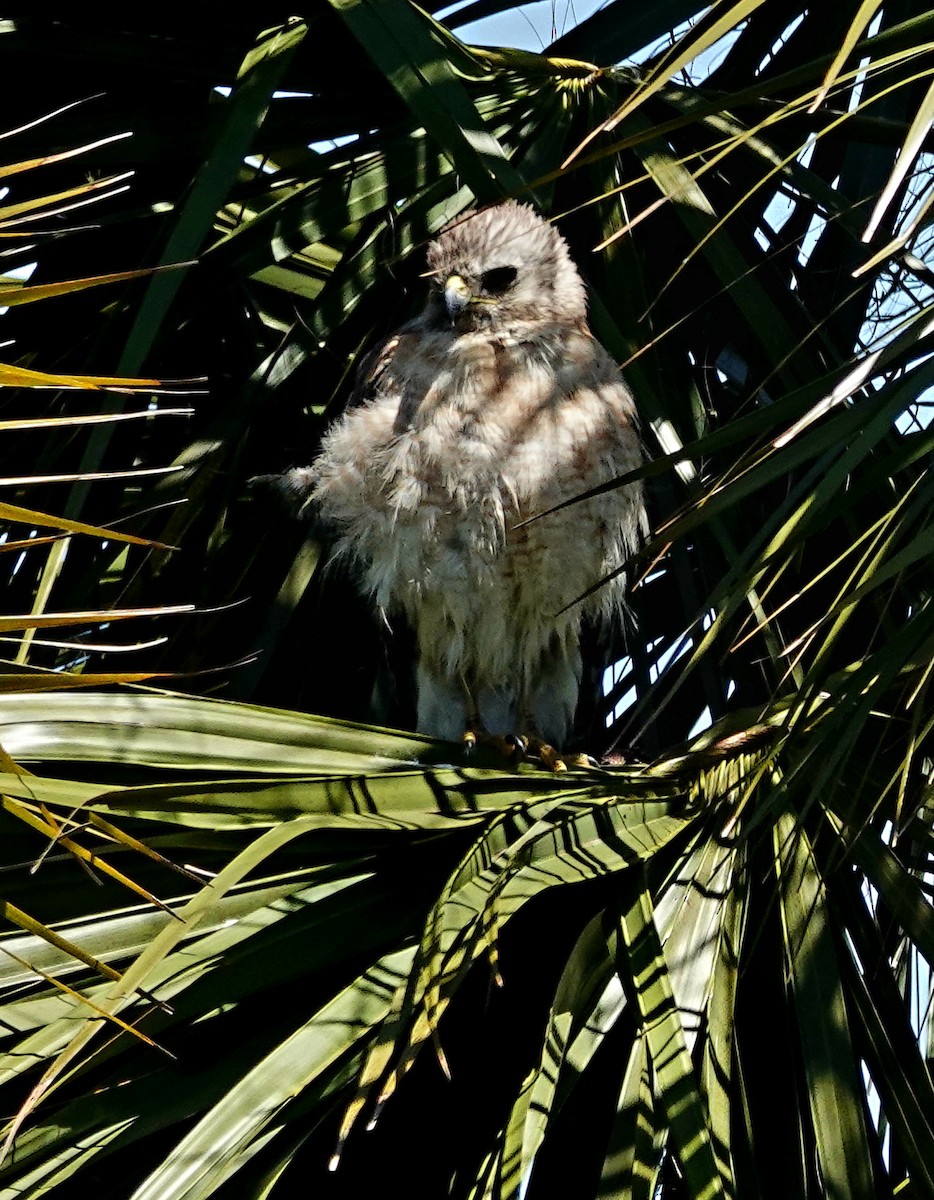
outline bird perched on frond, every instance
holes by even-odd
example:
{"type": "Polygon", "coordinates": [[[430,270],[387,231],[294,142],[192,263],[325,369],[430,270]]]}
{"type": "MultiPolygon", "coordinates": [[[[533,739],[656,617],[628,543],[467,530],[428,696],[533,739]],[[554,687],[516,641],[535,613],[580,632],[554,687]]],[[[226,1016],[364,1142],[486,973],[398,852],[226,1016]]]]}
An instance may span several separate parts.
{"type": "Polygon", "coordinates": [[[417,729],[447,740],[478,732],[531,734],[549,746],[564,745],[577,704],[582,666],[579,641],[583,618],[613,620],[624,608],[625,578],[617,572],[634,550],[646,520],[640,483],[630,484],[524,524],[527,520],[639,466],[642,458],[633,399],[614,362],[588,329],[584,287],[562,236],[528,206],[510,201],[457,220],[428,247],[429,289],[424,312],[374,348],[361,363],[350,407],[326,436],[315,464],[288,473],[287,486],[335,532],[337,552],[350,558],[359,584],[385,613],[402,612],[414,628],[417,645],[417,729]],[[609,575],[611,580],[578,603],[580,597],[609,575]]]}

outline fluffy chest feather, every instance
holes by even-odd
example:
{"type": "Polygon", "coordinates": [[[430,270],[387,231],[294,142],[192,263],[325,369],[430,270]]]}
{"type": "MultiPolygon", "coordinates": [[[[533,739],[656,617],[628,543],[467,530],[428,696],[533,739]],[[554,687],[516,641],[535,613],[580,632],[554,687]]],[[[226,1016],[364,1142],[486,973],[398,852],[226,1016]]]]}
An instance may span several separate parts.
{"type": "Polygon", "coordinates": [[[402,333],[371,373],[368,397],[327,436],[316,470],[315,498],[321,512],[341,534],[340,549],[358,562],[367,587],[388,607],[435,591],[469,590],[479,605],[487,588],[506,587],[499,602],[508,609],[521,607],[527,590],[540,595],[551,615],[598,580],[618,559],[622,545],[635,537],[635,517],[630,497],[617,493],[559,512],[518,530],[519,523],[637,465],[640,451],[632,423],[632,400],[611,360],[592,338],[578,331],[545,326],[521,338],[402,333]]]}
{"type": "Polygon", "coordinates": [[[386,498],[398,514],[424,503],[462,512],[476,505],[510,510],[517,520],[563,498],[571,485],[581,490],[607,448],[607,435],[615,417],[598,391],[601,380],[594,361],[595,342],[581,335],[555,338],[548,329],[535,338],[445,337],[419,338],[417,347],[402,345],[382,379],[376,404],[393,412],[392,439],[377,449],[378,467],[386,486],[386,498]]]}

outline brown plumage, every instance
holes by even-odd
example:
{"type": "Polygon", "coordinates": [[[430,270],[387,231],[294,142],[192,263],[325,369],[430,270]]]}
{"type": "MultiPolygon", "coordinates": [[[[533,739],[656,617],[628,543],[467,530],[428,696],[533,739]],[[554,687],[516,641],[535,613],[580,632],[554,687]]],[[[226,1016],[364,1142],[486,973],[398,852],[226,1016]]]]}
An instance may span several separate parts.
{"type": "Polygon", "coordinates": [[[619,575],[580,604],[571,603],[622,565],[634,549],[645,518],[640,484],[628,485],[518,528],[520,522],[640,465],[633,399],[616,366],[586,326],[585,290],[562,237],[528,206],[508,202],[456,222],[429,247],[430,293],[425,310],[367,356],[359,369],[355,402],[328,433],[314,466],[291,473],[291,484],[335,533],[338,551],[351,559],[360,585],[389,617],[402,611],[416,630],[419,731],[454,739],[478,718],[490,733],[532,732],[560,747],[568,735],[577,701],[581,669],[579,636],[582,618],[613,619],[624,607],[625,580],[619,575]]]}

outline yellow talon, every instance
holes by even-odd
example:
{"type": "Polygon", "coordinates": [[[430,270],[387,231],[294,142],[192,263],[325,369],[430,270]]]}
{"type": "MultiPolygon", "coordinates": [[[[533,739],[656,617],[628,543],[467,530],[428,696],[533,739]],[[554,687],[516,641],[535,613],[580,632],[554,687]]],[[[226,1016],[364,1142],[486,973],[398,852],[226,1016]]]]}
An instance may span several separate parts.
{"type": "Polygon", "coordinates": [[[554,773],[561,773],[567,771],[567,766],[556,749],[548,743],[542,742],[538,742],[535,747],[543,765],[554,773]]]}
{"type": "Polygon", "coordinates": [[[538,758],[544,768],[556,774],[567,772],[570,767],[593,767],[597,765],[590,756],[583,754],[572,755],[566,759],[555,747],[533,735],[520,734],[498,735],[489,733],[479,725],[468,727],[462,735],[462,742],[465,753],[470,753],[478,747],[486,747],[494,751],[507,761],[512,760],[520,761],[530,757],[538,758]]]}

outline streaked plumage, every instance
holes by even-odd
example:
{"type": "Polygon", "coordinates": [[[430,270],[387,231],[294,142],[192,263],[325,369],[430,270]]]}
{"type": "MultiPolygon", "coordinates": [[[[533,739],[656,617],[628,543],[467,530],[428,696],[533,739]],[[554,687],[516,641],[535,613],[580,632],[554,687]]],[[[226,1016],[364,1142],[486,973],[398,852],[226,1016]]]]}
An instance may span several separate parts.
{"type": "Polygon", "coordinates": [[[578,634],[585,614],[611,620],[623,609],[625,581],[620,575],[580,604],[564,608],[622,564],[634,549],[645,520],[640,486],[631,484],[516,529],[520,522],[640,465],[633,400],[615,364],[587,328],[584,287],[560,235],[525,205],[507,203],[458,221],[429,247],[430,295],[423,313],[375,349],[362,363],[353,404],[327,435],[314,466],[293,473],[293,485],[306,491],[308,503],[335,533],[338,551],[352,560],[360,585],[389,616],[402,611],[417,632],[418,730],[431,735],[456,739],[475,715],[491,733],[532,732],[560,747],[568,735],[577,701],[581,668],[578,634]]]}

